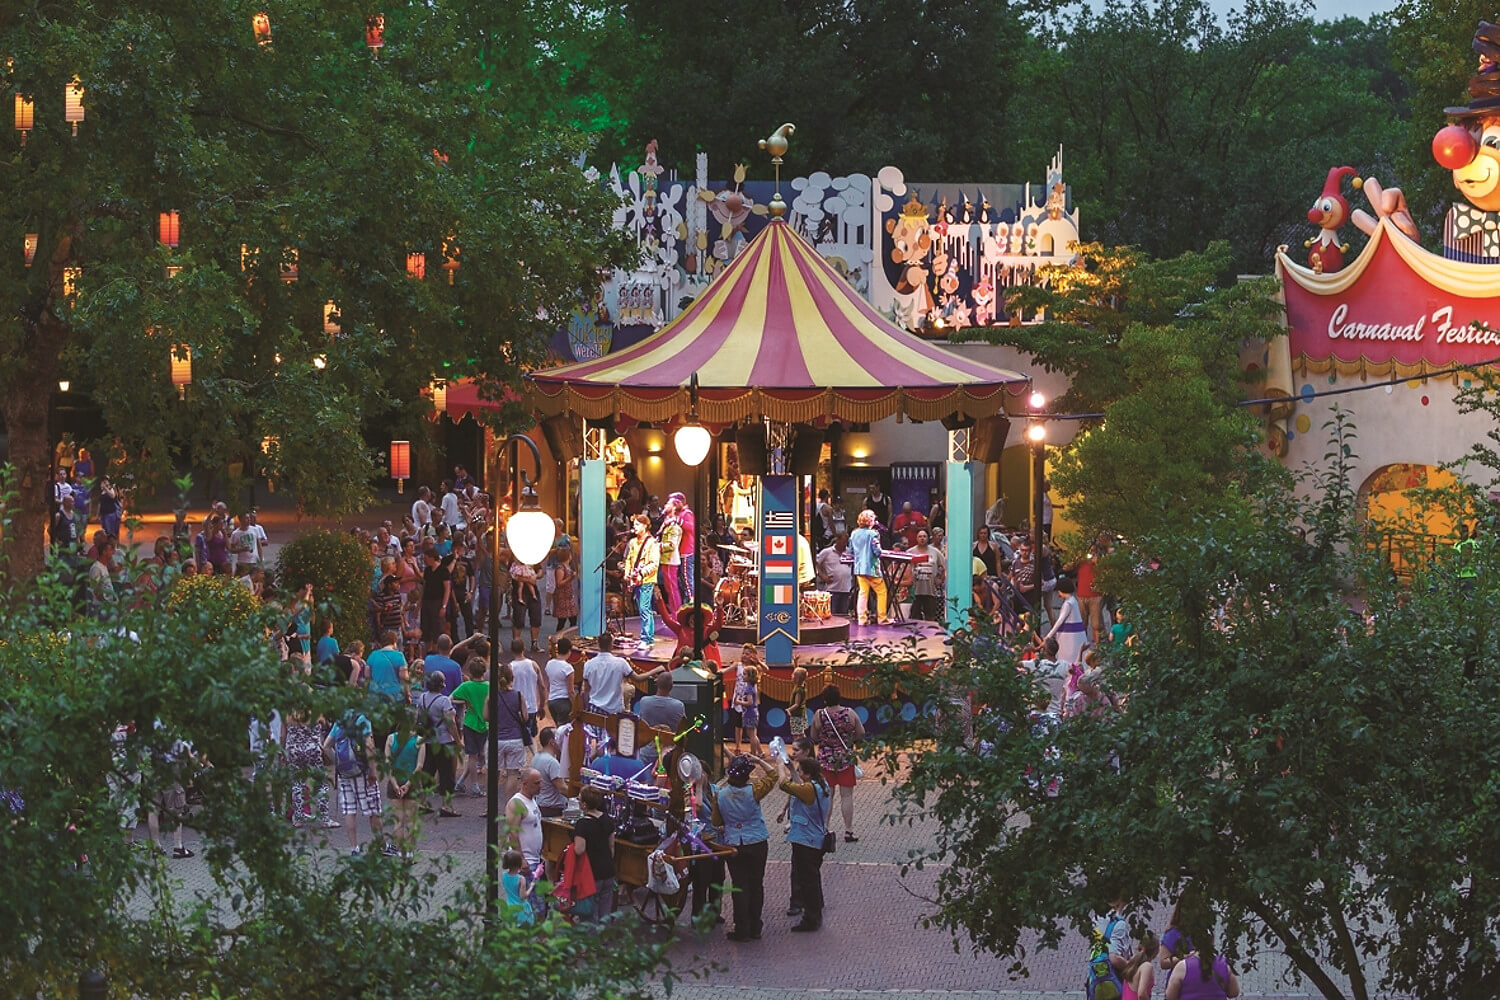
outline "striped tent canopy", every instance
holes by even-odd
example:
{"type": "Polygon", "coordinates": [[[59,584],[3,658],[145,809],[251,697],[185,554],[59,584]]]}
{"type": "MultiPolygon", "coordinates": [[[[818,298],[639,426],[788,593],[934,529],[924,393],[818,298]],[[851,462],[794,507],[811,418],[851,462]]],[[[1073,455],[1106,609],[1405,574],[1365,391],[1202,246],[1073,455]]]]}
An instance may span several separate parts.
{"type": "Polygon", "coordinates": [[[1007,387],[1019,392],[1027,376],[969,360],[894,325],[869,305],[793,228],[779,220],[769,224],[681,315],[646,340],[601,358],[534,372],[527,376],[528,396],[541,414],[573,413],[586,418],[623,417],[639,421],[667,421],[689,411],[689,379],[696,372],[700,383],[698,413],[706,423],[722,425],[760,416],[785,423],[836,420],[867,422],[898,414],[921,421],[956,416],[984,417],[1002,411],[1007,387]]]}

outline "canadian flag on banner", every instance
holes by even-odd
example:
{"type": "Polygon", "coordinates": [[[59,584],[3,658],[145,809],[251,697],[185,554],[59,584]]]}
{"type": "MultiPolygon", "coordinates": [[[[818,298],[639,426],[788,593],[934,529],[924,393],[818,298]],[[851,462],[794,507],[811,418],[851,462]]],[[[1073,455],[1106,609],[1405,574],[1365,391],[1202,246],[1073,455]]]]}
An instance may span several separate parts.
{"type": "Polygon", "coordinates": [[[784,535],[767,535],[764,539],[764,552],[769,555],[791,555],[790,538],[784,535]]]}

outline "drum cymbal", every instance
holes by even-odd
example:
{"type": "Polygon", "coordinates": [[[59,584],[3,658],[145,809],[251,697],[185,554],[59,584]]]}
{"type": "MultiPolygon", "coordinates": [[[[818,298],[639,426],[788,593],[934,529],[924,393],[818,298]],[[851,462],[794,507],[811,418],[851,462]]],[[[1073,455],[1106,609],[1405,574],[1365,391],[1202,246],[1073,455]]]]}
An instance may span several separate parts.
{"type": "Polygon", "coordinates": [[[751,550],[736,544],[721,544],[716,547],[724,551],[738,554],[749,555],[751,550]]]}
{"type": "Polygon", "coordinates": [[[742,556],[736,555],[731,557],[730,567],[751,567],[755,564],[753,560],[742,556]]]}

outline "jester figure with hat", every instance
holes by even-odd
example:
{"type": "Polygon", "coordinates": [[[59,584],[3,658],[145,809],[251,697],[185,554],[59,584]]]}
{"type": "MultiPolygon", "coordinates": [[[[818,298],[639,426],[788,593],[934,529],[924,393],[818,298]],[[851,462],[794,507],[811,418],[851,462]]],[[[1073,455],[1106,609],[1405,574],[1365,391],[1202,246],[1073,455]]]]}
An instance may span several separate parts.
{"type": "MultiPolygon", "coordinates": [[[[1349,244],[1339,242],[1338,230],[1349,219],[1350,207],[1340,190],[1342,179],[1357,173],[1349,165],[1330,168],[1322,193],[1307,213],[1309,221],[1320,227],[1319,234],[1305,242],[1308,252],[1308,266],[1317,273],[1334,273],[1342,268],[1349,244]]],[[[1362,182],[1356,177],[1352,185],[1358,190],[1362,182]]]]}
{"type": "MultiPolygon", "coordinates": [[[[1468,81],[1469,104],[1446,108],[1444,113],[1455,121],[1437,132],[1431,144],[1436,162],[1451,171],[1454,184],[1467,203],[1455,203],[1445,217],[1442,241],[1445,258],[1475,263],[1500,264],[1500,27],[1482,20],[1476,29],[1471,49],[1478,55],[1477,73],[1468,81]]],[[[1400,189],[1383,189],[1375,179],[1366,179],[1363,190],[1379,218],[1387,218],[1401,231],[1416,240],[1418,231],[1400,189]]],[[[1373,233],[1378,223],[1365,212],[1355,210],[1352,221],[1364,232],[1373,233]]]]}

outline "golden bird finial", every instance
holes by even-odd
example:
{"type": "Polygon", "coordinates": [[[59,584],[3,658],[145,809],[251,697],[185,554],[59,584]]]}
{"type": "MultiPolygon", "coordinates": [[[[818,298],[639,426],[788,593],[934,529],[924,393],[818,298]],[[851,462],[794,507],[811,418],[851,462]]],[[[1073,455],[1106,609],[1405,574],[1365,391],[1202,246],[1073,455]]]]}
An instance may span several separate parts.
{"type": "Polygon", "coordinates": [[[775,191],[768,206],[771,217],[778,219],[784,217],[787,209],[779,188],[779,170],[789,146],[788,137],[795,133],[795,125],[791,123],[784,123],[767,138],[759,141],[758,147],[771,153],[775,176],[775,191]]]}

